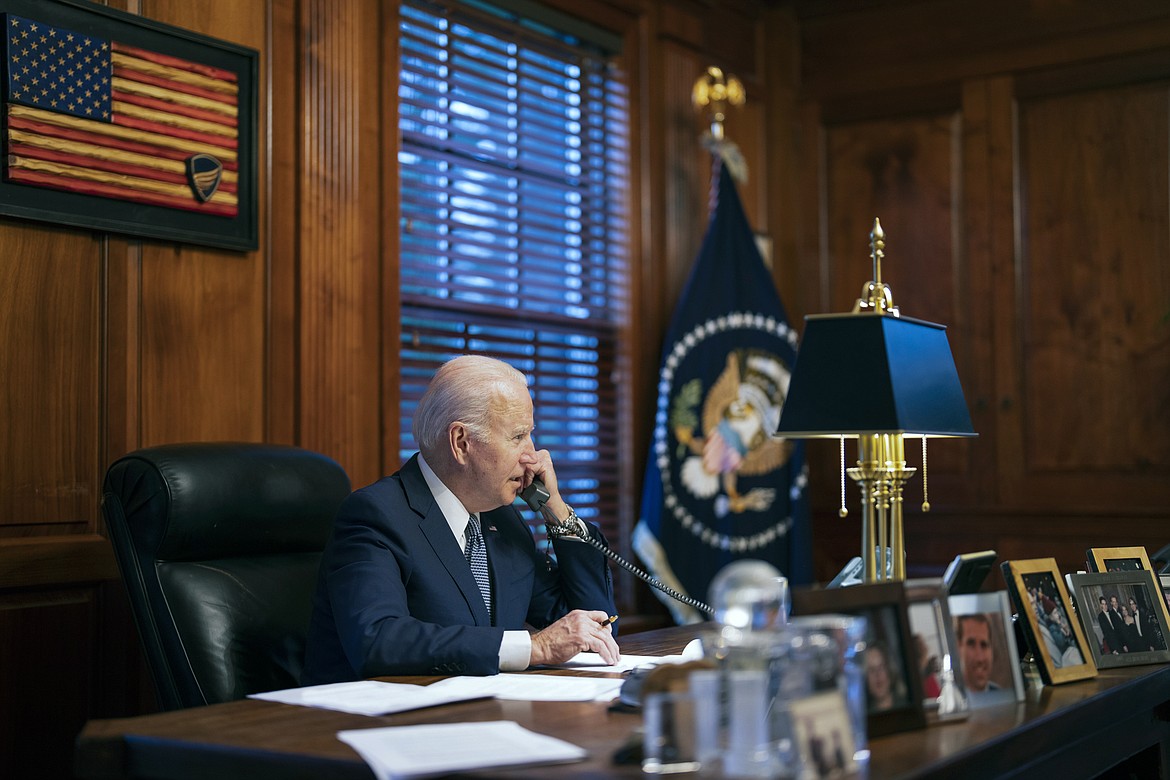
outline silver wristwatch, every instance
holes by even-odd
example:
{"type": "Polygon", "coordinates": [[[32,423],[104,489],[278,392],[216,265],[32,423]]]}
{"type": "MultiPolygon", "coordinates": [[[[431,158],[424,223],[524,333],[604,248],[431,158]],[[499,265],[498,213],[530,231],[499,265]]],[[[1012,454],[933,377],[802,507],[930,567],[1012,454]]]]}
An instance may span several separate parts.
{"type": "Polygon", "coordinates": [[[557,521],[547,506],[542,507],[542,514],[546,522],[546,531],[549,536],[555,538],[577,538],[584,539],[589,537],[588,528],[572,507],[566,504],[570,514],[561,522],[557,521]]]}

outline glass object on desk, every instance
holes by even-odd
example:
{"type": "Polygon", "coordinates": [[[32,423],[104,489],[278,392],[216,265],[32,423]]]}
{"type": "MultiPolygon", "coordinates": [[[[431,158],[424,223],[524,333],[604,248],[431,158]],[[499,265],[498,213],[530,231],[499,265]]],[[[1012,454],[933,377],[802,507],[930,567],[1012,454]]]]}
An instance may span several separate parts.
{"type": "Polygon", "coordinates": [[[704,655],[716,662],[715,670],[691,673],[690,688],[698,719],[696,725],[697,755],[703,777],[754,778],[854,777],[868,764],[864,667],[866,619],[860,616],[818,615],[796,618],[776,628],[763,631],[713,631],[703,636],[704,655]]]}
{"type": "Polygon", "coordinates": [[[694,695],[692,691],[668,691],[648,694],[643,703],[644,731],[642,768],[645,773],[660,774],[693,773],[700,768],[698,756],[700,730],[694,695]]]}
{"type": "Polygon", "coordinates": [[[790,623],[788,632],[791,643],[791,668],[786,676],[793,686],[784,690],[783,702],[795,702],[825,693],[835,693],[843,701],[849,738],[853,745],[853,760],[850,764],[863,765],[868,761],[865,653],[866,647],[867,619],[862,616],[825,614],[796,618],[790,623]]]}
{"type": "Polygon", "coordinates": [[[720,570],[713,579],[709,588],[709,597],[715,620],[721,627],[733,631],[748,631],[775,630],[786,623],[789,610],[789,591],[788,582],[775,567],[763,561],[747,559],[733,562],[720,570]]]}

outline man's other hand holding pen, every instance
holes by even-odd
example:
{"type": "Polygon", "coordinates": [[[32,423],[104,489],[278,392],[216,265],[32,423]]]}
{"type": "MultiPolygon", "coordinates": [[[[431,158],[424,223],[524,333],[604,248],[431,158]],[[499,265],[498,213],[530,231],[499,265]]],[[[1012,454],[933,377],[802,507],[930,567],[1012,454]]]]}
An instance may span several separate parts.
{"type": "Polygon", "coordinates": [[[548,627],[532,635],[532,649],[529,666],[562,664],[580,652],[596,652],[607,665],[615,665],[620,659],[620,653],[612,634],[612,624],[618,620],[618,616],[595,610],[574,610],[565,617],[548,627]]]}

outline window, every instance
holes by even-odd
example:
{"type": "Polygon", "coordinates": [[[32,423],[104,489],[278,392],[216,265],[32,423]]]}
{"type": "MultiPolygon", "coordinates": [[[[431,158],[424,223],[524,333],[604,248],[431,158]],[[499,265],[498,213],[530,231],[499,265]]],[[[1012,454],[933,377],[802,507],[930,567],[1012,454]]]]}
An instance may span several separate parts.
{"type": "Polygon", "coordinates": [[[503,9],[479,2],[409,0],[401,4],[399,109],[401,193],[401,457],[417,450],[409,428],[415,407],[437,365],[458,354],[475,353],[502,358],[527,374],[534,399],[537,447],[550,449],[563,491],[581,517],[600,523],[613,540],[618,527],[618,389],[615,382],[627,301],[626,140],[626,95],[605,51],[542,23],[525,22],[503,9]]]}

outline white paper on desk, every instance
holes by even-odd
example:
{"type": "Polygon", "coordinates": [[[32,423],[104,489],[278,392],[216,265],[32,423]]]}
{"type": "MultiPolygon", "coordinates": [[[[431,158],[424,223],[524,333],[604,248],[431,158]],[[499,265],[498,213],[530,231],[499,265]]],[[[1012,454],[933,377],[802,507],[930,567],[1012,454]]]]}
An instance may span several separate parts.
{"type": "Polygon", "coordinates": [[[511,721],[429,724],[341,731],[336,736],[352,747],[372,769],[379,780],[413,778],[477,768],[494,768],[532,764],[559,763],[580,760],[586,756],[586,750],[573,744],[528,730],[511,721]]]}
{"type": "Polygon", "coordinates": [[[682,655],[655,656],[623,655],[615,665],[606,665],[598,653],[588,652],[581,652],[564,663],[550,665],[545,668],[572,669],[602,672],[622,673],[637,668],[650,667],[668,663],[680,663],[684,660],[682,655]]]}
{"type": "Polygon", "coordinates": [[[617,696],[623,679],[533,674],[504,674],[485,677],[464,676],[448,678],[434,683],[429,687],[460,695],[466,698],[489,697],[510,700],[535,701],[576,701],[611,700],[617,696]]]}
{"type": "Polygon", "coordinates": [[[489,694],[478,694],[468,691],[436,689],[432,686],[366,680],[305,687],[250,695],[249,698],[253,698],[290,704],[328,709],[370,716],[383,715],[483,697],[489,694]]]}

